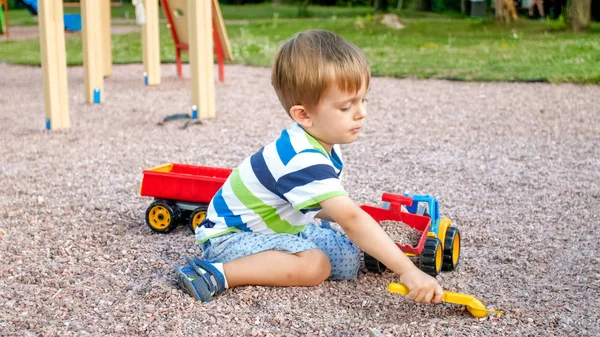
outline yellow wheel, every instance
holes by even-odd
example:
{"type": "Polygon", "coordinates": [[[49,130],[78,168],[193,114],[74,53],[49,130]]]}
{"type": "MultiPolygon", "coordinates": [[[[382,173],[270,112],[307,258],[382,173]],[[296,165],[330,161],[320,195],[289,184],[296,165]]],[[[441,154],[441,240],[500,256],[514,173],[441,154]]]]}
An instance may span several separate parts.
{"type": "Polygon", "coordinates": [[[195,233],[196,228],[206,219],[207,211],[207,207],[206,205],[202,205],[198,207],[191,213],[188,224],[188,226],[192,233],[195,233]]]}
{"type": "Polygon", "coordinates": [[[180,219],[180,211],[177,205],[167,200],[157,200],[148,207],[146,211],[146,222],[151,229],[156,232],[165,234],[168,233],[177,227],[180,219]]]}
{"type": "Polygon", "coordinates": [[[446,233],[448,229],[452,224],[452,221],[448,218],[444,217],[439,220],[437,237],[442,241],[443,246],[444,248],[446,233]]]}
{"type": "Polygon", "coordinates": [[[442,270],[447,271],[452,271],[456,269],[459,263],[460,257],[461,242],[460,231],[455,227],[449,227],[446,232],[444,244],[443,257],[443,261],[442,270]]]}
{"type": "Polygon", "coordinates": [[[442,267],[443,261],[443,250],[441,242],[438,238],[428,237],[423,248],[419,257],[419,268],[424,272],[434,277],[438,275],[442,267]]]}

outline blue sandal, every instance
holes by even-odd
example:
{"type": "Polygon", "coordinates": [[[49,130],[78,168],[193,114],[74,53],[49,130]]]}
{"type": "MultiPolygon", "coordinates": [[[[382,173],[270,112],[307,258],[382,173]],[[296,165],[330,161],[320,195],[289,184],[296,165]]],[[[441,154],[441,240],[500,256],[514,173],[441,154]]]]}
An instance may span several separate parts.
{"type": "Polygon", "coordinates": [[[202,302],[209,302],[211,298],[213,293],[209,285],[211,282],[202,275],[197,273],[191,266],[186,265],[186,266],[177,267],[176,272],[180,286],[185,290],[185,292],[202,302]]]}
{"type": "Polygon", "coordinates": [[[208,283],[210,292],[216,295],[220,294],[226,290],[225,283],[225,277],[217,268],[213,266],[211,262],[195,257],[192,259],[188,257],[186,260],[189,266],[191,266],[198,275],[203,275],[207,282],[208,283]]]}

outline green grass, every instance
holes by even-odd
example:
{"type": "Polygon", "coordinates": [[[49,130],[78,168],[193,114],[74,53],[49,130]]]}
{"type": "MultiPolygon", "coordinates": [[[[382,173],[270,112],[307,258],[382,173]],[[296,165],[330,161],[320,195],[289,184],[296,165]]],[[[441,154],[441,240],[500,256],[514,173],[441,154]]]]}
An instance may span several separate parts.
{"type": "MultiPolygon", "coordinates": [[[[575,34],[560,28],[561,23],[522,20],[509,26],[490,20],[448,18],[440,16],[430,16],[426,18],[401,18],[406,27],[402,30],[393,30],[375,23],[370,17],[350,18],[340,18],[333,20],[297,20],[289,21],[276,19],[266,22],[228,23],[227,27],[235,62],[253,65],[269,66],[278,44],[284,39],[301,30],[311,28],[322,28],[337,32],[363,49],[369,58],[374,76],[437,78],[477,81],[535,81],[589,83],[600,84],[600,25],[594,24],[590,32],[575,34]],[[361,25],[365,28],[356,28],[361,25]]],[[[39,65],[39,41],[0,42],[0,61],[18,64],[39,65]]],[[[142,62],[141,39],[139,34],[113,35],[113,59],[115,63],[142,62]]],[[[67,60],[69,65],[82,65],[81,41],[79,35],[69,35],[67,39],[67,60]]],[[[161,24],[161,58],[163,62],[174,62],[175,56],[172,40],[166,26],[161,24]]]]}
{"type": "MultiPolygon", "coordinates": [[[[262,4],[253,4],[237,6],[231,5],[221,5],[222,14],[225,20],[262,20],[276,18],[288,19],[293,18],[299,18],[298,13],[298,7],[294,5],[278,5],[266,3],[262,4]]],[[[358,15],[365,15],[373,11],[371,7],[338,7],[310,6],[308,16],[314,18],[349,17],[354,17],[358,15]]],[[[25,9],[9,10],[9,18],[11,26],[24,26],[37,25],[37,22],[31,14],[25,9]]],[[[113,18],[135,19],[135,7],[130,3],[126,3],[121,7],[113,7],[111,13],[113,18]]],[[[63,13],[80,13],[80,7],[65,7],[63,13]]],[[[159,17],[164,18],[162,10],[159,10],[159,17]]]]}
{"type": "MultiPolygon", "coordinates": [[[[239,6],[225,5],[221,5],[222,14],[225,20],[252,20],[278,18],[298,18],[298,6],[292,5],[280,5],[268,4],[251,4],[239,6]]],[[[365,15],[373,11],[372,7],[336,7],[314,6],[309,6],[308,17],[317,18],[330,18],[333,16],[340,17],[354,17],[358,15],[365,15]]]]}
{"type": "Polygon", "coordinates": [[[596,25],[593,32],[585,34],[576,34],[552,31],[548,24],[541,22],[521,21],[510,28],[498,23],[467,19],[456,20],[446,19],[403,19],[407,29],[396,31],[368,22],[365,29],[356,29],[354,21],[324,22],[307,24],[299,22],[228,27],[234,48],[234,54],[238,60],[253,64],[268,66],[279,41],[308,26],[333,30],[355,43],[364,50],[372,66],[373,74],[396,77],[445,78],[464,80],[499,81],[534,81],[600,83],[600,26],[596,25]]]}
{"type": "MultiPolygon", "coordinates": [[[[8,12],[9,14],[9,22],[10,26],[31,26],[39,24],[34,17],[28,10],[24,9],[12,9],[8,12]]],[[[129,3],[125,3],[122,8],[120,7],[111,7],[111,14],[113,18],[123,18],[128,17],[134,19],[135,17],[135,12],[134,7],[129,3]]],[[[65,14],[80,13],[80,7],[67,7],[63,9],[65,14]]]]}

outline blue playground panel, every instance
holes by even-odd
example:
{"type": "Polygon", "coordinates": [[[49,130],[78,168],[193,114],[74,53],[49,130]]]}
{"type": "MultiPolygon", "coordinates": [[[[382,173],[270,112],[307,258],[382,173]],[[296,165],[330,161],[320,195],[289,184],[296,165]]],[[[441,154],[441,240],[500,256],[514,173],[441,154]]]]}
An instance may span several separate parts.
{"type": "MultiPolygon", "coordinates": [[[[80,14],[64,14],[64,21],[65,29],[72,31],[79,31],[82,29],[81,18],[80,14]]],[[[37,0],[17,0],[23,3],[32,14],[37,16],[38,12],[38,5],[37,0]]]]}
{"type": "Polygon", "coordinates": [[[70,31],[81,31],[82,27],[82,23],[81,16],[80,14],[65,14],[64,17],[64,21],[65,29],[69,30],[70,31]]]}

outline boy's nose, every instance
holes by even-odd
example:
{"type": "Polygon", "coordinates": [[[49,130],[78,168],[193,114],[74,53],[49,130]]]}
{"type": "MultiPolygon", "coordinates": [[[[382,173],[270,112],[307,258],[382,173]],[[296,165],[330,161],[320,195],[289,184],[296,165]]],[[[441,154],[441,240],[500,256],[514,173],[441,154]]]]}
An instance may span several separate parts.
{"type": "Polygon", "coordinates": [[[355,116],[356,119],[364,119],[366,116],[367,115],[366,104],[362,103],[364,104],[360,104],[359,109],[358,107],[357,112],[355,116]]]}

